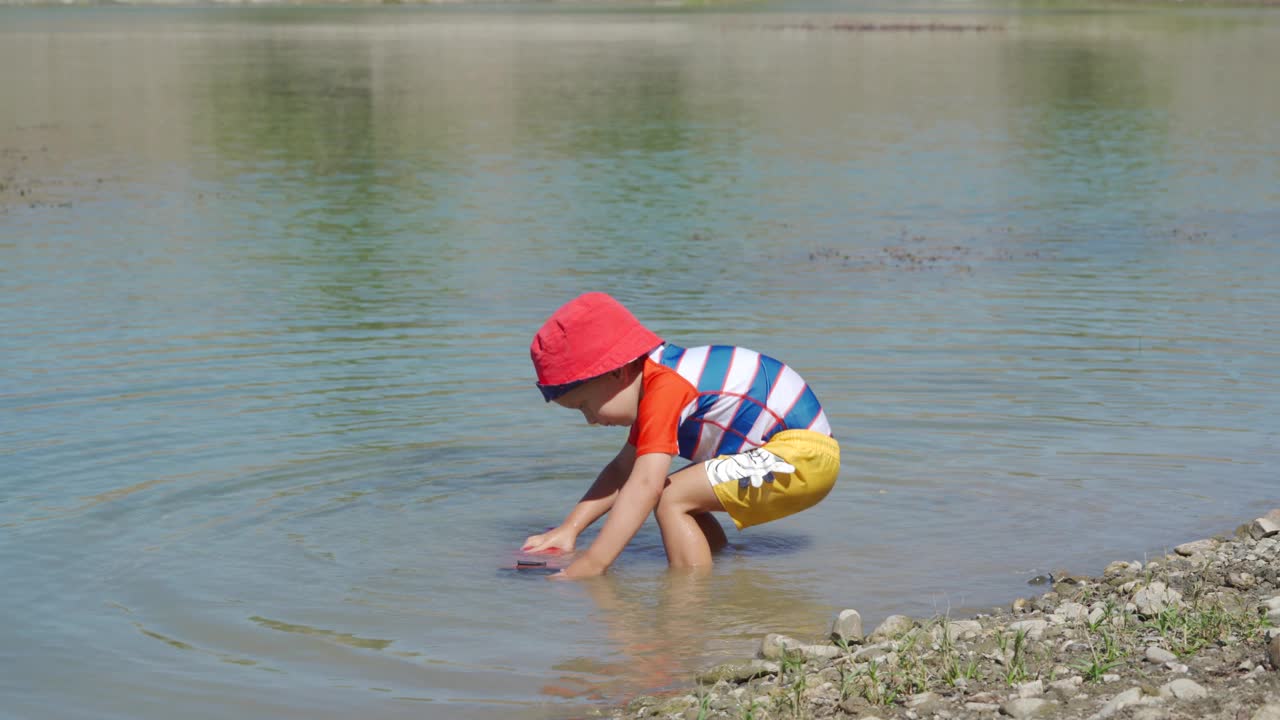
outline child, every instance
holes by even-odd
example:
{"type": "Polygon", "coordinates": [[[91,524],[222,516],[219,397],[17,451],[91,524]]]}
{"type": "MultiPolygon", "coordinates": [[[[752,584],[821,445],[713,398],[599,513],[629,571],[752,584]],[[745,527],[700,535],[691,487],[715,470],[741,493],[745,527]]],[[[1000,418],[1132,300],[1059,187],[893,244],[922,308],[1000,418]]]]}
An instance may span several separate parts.
{"type": "Polygon", "coordinates": [[[592,486],[558,527],[527,539],[522,549],[529,552],[572,551],[580,533],[606,512],[610,513],[597,539],[559,575],[572,578],[603,574],[637,532],[650,512],[654,510],[671,567],[710,567],[712,553],[727,544],[724,531],[710,512],[727,512],[739,530],[800,511],[817,503],[831,490],[839,471],[839,449],[821,406],[802,378],[783,363],[750,350],[729,346],[678,347],[665,343],[608,294],[598,292],[581,295],[558,309],[537,332],[529,348],[543,398],[582,413],[590,425],[629,425],[628,441],[599,474],[592,486]],[[672,457],[678,455],[694,463],[669,475],[672,457]]]}

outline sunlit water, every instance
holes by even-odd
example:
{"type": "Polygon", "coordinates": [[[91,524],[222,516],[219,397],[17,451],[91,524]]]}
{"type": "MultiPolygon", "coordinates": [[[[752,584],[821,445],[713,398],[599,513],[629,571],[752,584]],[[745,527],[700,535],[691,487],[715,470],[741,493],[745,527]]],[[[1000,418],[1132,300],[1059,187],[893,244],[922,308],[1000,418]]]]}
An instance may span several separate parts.
{"type": "Polygon", "coordinates": [[[1280,501],[1276,471],[1280,445],[1280,91],[1280,16],[1257,11],[1022,12],[951,4],[908,14],[835,6],[802,13],[620,11],[3,9],[0,23],[0,716],[23,718],[552,718],[686,682],[697,667],[751,653],[765,631],[819,636],[839,608],[858,607],[870,625],[890,613],[969,612],[1035,591],[1026,580],[1058,566],[1088,572],[1229,527],[1280,501]],[[815,385],[843,444],[845,463],[836,491],[813,511],[737,535],[710,578],[671,576],[651,522],[601,582],[554,583],[510,570],[523,537],[557,523],[625,436],[543,403],[532,385],[527,340],[557,304],[588,288],[610,291],[677,344],[738,343],[782,357],[815,385]]]}

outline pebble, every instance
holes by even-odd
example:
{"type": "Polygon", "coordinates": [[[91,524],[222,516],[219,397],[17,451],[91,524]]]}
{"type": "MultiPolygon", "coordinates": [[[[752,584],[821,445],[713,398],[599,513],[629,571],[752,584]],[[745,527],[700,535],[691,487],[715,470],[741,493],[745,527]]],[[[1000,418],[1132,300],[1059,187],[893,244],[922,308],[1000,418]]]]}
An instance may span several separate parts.
{"type": "Polygon", "coordinates": [[[769,632],[762,640],[759,652],[760,657],[770,660],[781,660],[786,653],[799,649],[802,645],[799,641],[784,635],[769,632]]]}
{"type": "Polygon", "coordinates": [[[1049,623],[1045,620],[1037,619],[1032,619],[1013,622],[1008,625],[1008,629],[1013,632],[1023,631],[1026,635],[1032,639],[1040,639],[1043,635],[1049,623]]]}
{"type": "Polygon", "coordinates": [[[1044,696],[1044,685],[1042,681],[1038,679],[1036,680],[1022,684],[1017,687],[1018,698],[1038,698],[1044,696]]]}
{"type": "Polygon", "coordinates": [[[933,692],[924,692],[912,696],[907,699],[907,707],[920,714],[929,715],[936,715],[941,708],[942,702],[942,698],[937,694],[933,692]]]}
{"type": "Polygon", "coordinates": [[[1151,646],[1146,649],[1145,657],[1150,663],[1161,665],[1167,663],[1174,662],[1178,659],[1175,654],[1163,648],[1156,646],[1151,646]]]}
{"type": "Polygon", "coordinates": [[[870,635],[871,639],[890,639],[898,637],[906,633],[915,628],[917,624],[915,620],[910,617],[903,615],[890,615],[883,620],[870,635]]]}
{"type": "Polygon", "coordinates": [[[1182,607],[1184,603],[1180,592],[1167,586],[1164,582],[1154,581],[1137,591],[1133,596],[1132,601],[1138,613],[1145,617],[1154,617],[1166,609],[1182,607]]]}
{"type": "Polygon", "coordinates": [[[849,643],[860,643],[863,638],[863,624],[861,614],[855,609],[845,609],[840,612],[833,621],[830,634],[833,641],[849,643]]]}
{"type": "Polygon", "coordinates": [[[1232,572],[1228,574],[1226,581],[1229,586],[1243,590],[1247,590],[1253,588],[1256,584],[1256,579],[1252,574],[1245,572],[1232,572]]]}
{"type": "Polygon", "coordinates": [[[1160,687],[1159,696],[1165,698],[1171,697],[1181,700],[1193,700],[1205,698],[1209,693],[1205,688],[1192,680],[1184,678],[1179,678],[1160,687]]]}
{"type": "Polygon", "coordinates": [[[1134,687],[1115,696],[1105,704],[1095,715],[1091,716],[1091,720],[1105,720],[1111,717],[1126,707],[1146,702],[1143,697],[1141,688],[1134,687]]]}
{"type": "Polygon", "coordinates": [[[1083,604],[1072,602],[1061,603],[1048,620],[1056,624],[1063,624],[1084,619],[1088,616],[1088,610],[1083,604]]]}
{"type": "Polygon", "coordinates": [[[739,683],[761,676],[778,672],[779,666],[774,662],[759,660],[754,660],[747,662],[732,662],[721,664],[696,676],[700,684],[714,684],[720,681],[739,683]]]}
{"type": "Polygon", "coordinates": [[[868,646],[858,651],[854,655],[854,660],[862,662],[867,662],[880,659],[889,655],[890,643],[881,643],[868,646]]]}
{"type": "Polygon", "coordinates": [[[1260,708],[1249,720],[1280,720],[1280,703],[1271,703],[1260,708]]]}
{"type": "MultiPolygon", "coordinates": [[[[964,620],[962,621],[950,621],[945,624],[946,637],[952,642],[962,639],[972,639],[982,632],[982,625],[976,620],[964,620]]],[[[935,642],[940,642],[943,636],[943,627],[935,627],[932,632],[932,636],[935,642]]]]}
{"type": "Polygon", "coordinates": [[[1061,701],[1066,702],[1075,697],[1078,693],[1079,689],[1083,683],[1083,678],[1077,676],[1066,679],[1055,681],[1049,684],[1050,691],[1054,693],[1061,701]]]}
{"type": "Polygon", "coordinates": [[[842,649],[833,645],[802,645],[798,649],[801,654],[807,659],[814,660],[833,659],[845,655],[842,649]]]}
{"type": "Polygon", "coordinates": [[[1092,625],[1095,625],[1101,621],[1106,615],[1106,608],[1099,605],[1097,605],[1090,610],[1087,618],[1087,622],[1092,625]]]}
{"type": "Polygon", "coordinates": [[[1007,701],[1000,706],[1000,710],[1016,720],[1023,720],[1034,717],[1049,707],[1050,703],[1043,699],[1022,697],[1007,701]]]}
{"type": "Polygon", "coordinates": [[[1104,570],[1104,575],[1118,575],[1135,572],[1141,569],[1141,564],[1134,562],[1119,560],[1121,561],[1115,561],[1106,566],[1104,570]]]}
{"type": "Polygon", "coordinates": [[[1248,531],[1251,537],[1256,540],[1273,537],[1280,533],[1280,522],[1275,521],[1266,516],[1255,520],[1249,527],[1248,531]]]}
{"type": "Polygon", "coordinates": [[[1212,539],[1202,539],[1177,545],[1174,549],[1179,556],[1189,557],[1206,552],[1210,552],[1217,548],[1220,543],[1216,540],[1212,539]]]}

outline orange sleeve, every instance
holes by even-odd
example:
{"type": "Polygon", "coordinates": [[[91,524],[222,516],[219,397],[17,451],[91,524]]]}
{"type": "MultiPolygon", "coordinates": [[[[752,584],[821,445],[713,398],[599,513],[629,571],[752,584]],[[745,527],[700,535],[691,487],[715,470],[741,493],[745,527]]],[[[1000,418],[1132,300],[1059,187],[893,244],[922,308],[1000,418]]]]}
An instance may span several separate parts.
{"type": "Polygon", "coordinates": [[[652,453],[663,453],[674,456],[679,454],[678,437],[677,433],[682,412],[687,405],[697,399],[699,393],[692,384],[673,370],[646,358],[643,371],[642,394],[635,422],[632,426],[628,442],[636,448],[636,456],[652,453]]]}

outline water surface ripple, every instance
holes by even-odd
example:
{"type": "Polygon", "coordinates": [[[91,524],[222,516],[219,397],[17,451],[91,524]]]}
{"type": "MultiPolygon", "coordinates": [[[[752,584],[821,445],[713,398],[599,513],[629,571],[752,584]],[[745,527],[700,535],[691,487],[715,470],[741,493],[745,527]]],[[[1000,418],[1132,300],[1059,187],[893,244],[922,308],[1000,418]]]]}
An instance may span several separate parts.
{"type": "Polygon", "coordinates": [[[870,625],[889,613],[964,612],[1031,592],[1026,580],[1058,566],[1086,572],[1226,528],[1278,502],[1280,338],[1280,97],[1269,71],[1280,63],[1280,20],[1257,10],[1019,11],[950,3],[944,9],[889,13],[848,5],[727,12],[301,8],[0,10],[0,574],[0,716],[21,718],[328,717],[554,718],[580,714],[586,705],[686,683],[695,667],[750,653],[769,630],[816,637],[841,607],[858,607],[870,625]],[[732,341],[781,356],[814,384],[843,443],[845,463],[836,491],[812,512],[737,535],[709,578],[668,575],[657,529],[649,522],[604,580],[563,585],[509,570],[522,538],[557,522],[625,436],[544,405],[531,385],[527,339],[555,305],[588,288],[612,291],[658,332],[682,345],[732,341]],[[970,29],[906,30],[931,21],[970,29]]]}

